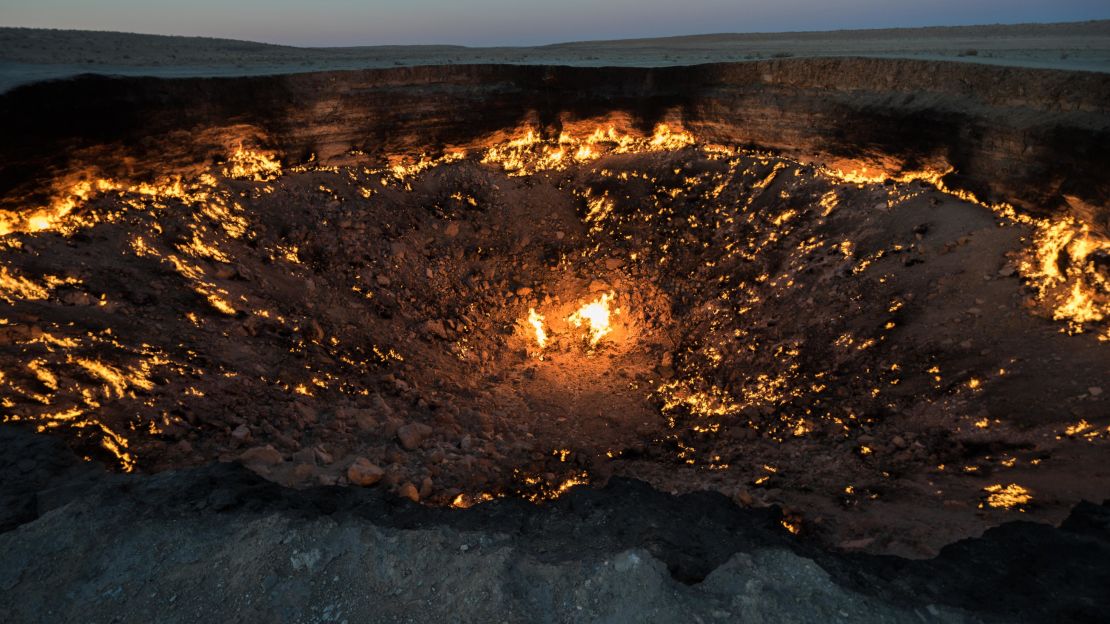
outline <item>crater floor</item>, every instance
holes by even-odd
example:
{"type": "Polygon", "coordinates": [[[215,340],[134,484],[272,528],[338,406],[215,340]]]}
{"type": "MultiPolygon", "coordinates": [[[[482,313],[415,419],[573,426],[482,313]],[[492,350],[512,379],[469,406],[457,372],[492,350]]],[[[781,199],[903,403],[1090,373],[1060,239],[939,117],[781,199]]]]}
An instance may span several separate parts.
{"type": "Polygon", "coordinates": [[[383,488],[430,505],[468,507],[499,497],[556,498],[575,485],[601,485],[614,476],[639,478],[666,492],[718,491],[749,507],[781,506],[781,528],[848,549],[919,556],[1005,520],[1029,517],[1059,522],[1080,499],[1102,500],[1110,489],[1104,458],[1110,422],[1106,399],[1110,352],[1103,318],[1106,244],[1072,222],[1040,222],[944,192],[933,179],[869,180],[759,153],[699,144],[689,135],[664,128],[640,140],[605,133],[546,142],[531,134],[473,153],[376,168],[352,153],[345,165],[281,167],[269,154],[242,149],[201,177],[140,185],[90,181],[18,223],[0,241],[0,295],[9,305],[0,328],[0,394],[6,422],[29,422],[89,457],[110,460],[123,470],[153,471],[238,459],[269,479],[294,487],[353,484],[383,488]]]}

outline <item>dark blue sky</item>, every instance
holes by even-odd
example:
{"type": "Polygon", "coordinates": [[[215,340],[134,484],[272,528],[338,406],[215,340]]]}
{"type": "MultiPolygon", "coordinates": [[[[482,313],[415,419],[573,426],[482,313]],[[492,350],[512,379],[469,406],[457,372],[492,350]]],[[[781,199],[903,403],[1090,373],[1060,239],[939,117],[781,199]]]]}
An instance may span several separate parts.
{"type": "Polygon", "coordinates": [[[770,0],[552,0],[546,3],[523,0],[181,0],[0,0],[0,25],[67,28],[224,37],[295,45],[320,46],[435,43],[474,45],[531,45],[565,41],[729,32],[755,32],[911,26],[1074,21],[1110,18],[1110,0],[770,0]]]}

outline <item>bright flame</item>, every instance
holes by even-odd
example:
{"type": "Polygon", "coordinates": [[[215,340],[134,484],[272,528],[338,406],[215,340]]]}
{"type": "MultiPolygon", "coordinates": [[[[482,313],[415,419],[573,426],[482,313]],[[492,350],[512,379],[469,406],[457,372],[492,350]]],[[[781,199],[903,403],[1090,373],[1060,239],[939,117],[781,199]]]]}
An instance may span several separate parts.
{"type": "Polygon", "coordinates": [[[1000,484],[992,485],[985,487],[983,491],[987,492],[986,505],[994,508],[1009,509],[1018,508],[1031,502],[1033,498],[1031,493],[1028,489],[1016,484],[1012,483],[1004,486],[1000,484]]]}
{"type": "Polygon", "coordinates": [[[545,348],[548,338],[547,334],[543,327],[544,316],[537,313],[534,308],[530,308],[527,322],[534,328],[535,336],[538,345],[540,349],[545,348]]]}
{"type": "Polygon", "coordinates": [[[596,346],[601,339],[612,331],[610,320],[610,311],[609,302],[613,297],[613,293],[605,293],[594,301],[586,304],[566,319],[576,327],[581,327],[584,323],[588,323],[589,340],[591,346],[596,346]]]}
{"type": "Polygon", "coordinates": [[[228,166],[224,170],[224,174],[230,177],[238,179],[246,179],[256,181],[268,181],[280,176],[282,172],[280,161],[271,153],[249,149],[244,149],[240,144],[228,159],[228,166]]]}

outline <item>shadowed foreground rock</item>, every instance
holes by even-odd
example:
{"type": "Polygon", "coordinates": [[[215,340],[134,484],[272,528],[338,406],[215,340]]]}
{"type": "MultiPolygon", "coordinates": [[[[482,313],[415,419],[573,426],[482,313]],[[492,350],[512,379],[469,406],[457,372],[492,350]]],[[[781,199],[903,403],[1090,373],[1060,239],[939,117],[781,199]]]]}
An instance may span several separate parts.
{"type": "Polygon", "coordinates": [[[0,607],[9,622],[184,622],[188,621],[389,622],[471,621],[476,622],[652,621],[929,622],[1098,621],[1107,608],[1105,559],[1110,553],[1107,507],[1083,503],[1060,529],[1032,523],[1011,523],[948,547],[933,561],[821,553],[777,529],[778,509],[742,511],[717,494],[666,496],[634,481],[615,480],[604,490],[579,489],[551,505],[535,507],[516,501],[495,502],[463,511],[424,508],[367,490],[328,488],[298,492],[282,488],[232,464],[144,477],[112,475],[79,461],[54,440],[8,426],[0,430],[5,456],[0,461],[0,500],[4,502],[0,543],[0,607]]]}

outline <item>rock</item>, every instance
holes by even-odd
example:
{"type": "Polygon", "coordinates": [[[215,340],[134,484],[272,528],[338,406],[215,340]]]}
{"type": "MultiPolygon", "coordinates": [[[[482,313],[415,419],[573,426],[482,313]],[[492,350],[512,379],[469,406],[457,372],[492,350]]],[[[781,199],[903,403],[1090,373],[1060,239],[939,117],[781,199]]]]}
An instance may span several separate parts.
{"type": "Polygon", "coordinates": [[[292,454],[292,460],[297,463],[304,464],[315,465],[316,457],[313,449],[302,449],[292,454]]]}
{"type": "Polygon", "coordinates": [[[396,492],[398,496],[409,499],[413,502],[419,502],[420,498],[420,494],[414,484],[410,482],[406,482],[400,486],[396,492]]]}
{"type": "Polygon", "coordinates": [[[250,441],[252,437],[251,431],[247,425],[241,424],[231,432],[231,437],[241,443],[245,443],[250,441]]]}
{"type": "Polygon", "coordinates": [[[1098,386],[1093,386],[1088,388],[1088,392],[1091,396],[1096,397],[1094,396],[1099,396],[1103,393],[1103,389],[1098,386]]]}
{"type": "Polygon", "coordinates": [[[302,463],[295,466],[293,470],[293,476],[295,481],[302,482],[308,481],[313,478],[316,473],[315,465],[302,463]]]}
{"type": "Polygon", "coordinates": [[[374,394],[371,400],[371,407],[379,413],[383,417],[387,417],[393,415],[393,410],[379,394],[374,394]]]}
{"type": "Polygon", "coordinates": [[[17,342],[31,338],[31,331],[27,326],[21,325],[9,325],[11,326],[0,327],[0,345],[8,345],[17,343],[17,342]]]}
{"type": "Polygon", "coordinates": [[[754,500],[751,494],[745,489],[738,489],[733,496],[733,500],[738,504],[747,507],[752,506],[754,500]]]}
{"type": "Polygon", "coordinates": [[[453,238],[459,234],[460,228],[458,222],[451,222],[445,227],[444,233],[448,238],[453,238]]]}
{"type": "Polygon", "coordinates": [[[397,418],[389,417],[382,423],[379,431],[382,436],[387,439],[393,437],[404,423],[397,418]]]}
{"type": "Polygon", "coordinates": [[[899,436],[896,436],[892,438],[891,442],[895,447],[899,449],[903,449],[907,447],[907,443],[903,437],[899,436]]]}
{"type": "Polygon", "coordinates": [[[871,537],[862,538],[844,541],[838,544],[838,548],[842,550],[852,551],[859,550],[866,548],[875,542],[875,538],[871,537]]]}
{"type": "Polygon", "coordinates": [[[533,289],[529,287],[520,287],[515,290],[515,295],[522,297],[526,296],[532,293],[533,289]]]}
{"type": "Polygon", "coordinates": [[[433,489],[433,480],[429,477],[425,477],[422,482],[418,494],[420,499],[426,499],[431,496],[433,489]]]}
{"type": "Polygon", "coordinates": [[[249,448],[239,455],[239,460],[242,464],[263,466],[280,464],[284,461],[282,454],[271,445],[249,448]]]}
{"type": "Polygon", "coordinates": [[[417,449],[426,438],[431,434],[432,430],[429,426],[419,423],[412,423],[400,427],[397,431],[397,437],[402,447],[409,451],[417,449]]]}
{"type": "Polygon", "coordinates": [[[376,429],[378,425],[378,420],[372,410],[368,409],[358,409],[353,412],[355,421],[360,431],[370,431],[376,429]]]}
{"type": "Polygon", "coordinates": [[[621,258],[610,258],[605,260],[605,264],[606,268],[610,270],[614,270],[619,268],[623,266],[624,262],[621,258]]]}
{"type": "Polygon", "coordinates": [[[592,293],[596,292],[600,292],[609,290],[609,285],[603,281],[597,280],[592,280],[588,287],[588,291],[592,293]]]}
{"type": "Polygon", "coordinates": [[[347,478],[352,484],[366,487],[375,485],[381,480],[384,474],[384,470],[364,457],[357,457],[349,467],[347,473],[347,478]]]}
{"type": "Polygon", "coordinates": [[[429,320],[424,323],[424,329],[425,333],[439,338],[443,340],[448,340],[448,335],[445,326],[441,320],[429,320]]]}
{"type": "Polygon", "coordinates": [[[379,286],[386,287],[390,285],[391,281],[388,276],[382,274],[376,275],[376,281],[379,286]]]}
{"type": "Polygon", "coordinates": [[[317,423],[318,415],[315,409],[311,406],[301,401],[295,401],[293,406],[302,423],[309,424],[317,423]]]}
{"type": "Polygon", "coordinates": [[[325,338],[325,334],[322,328],[317,321],[310,319],[304,329],[304,334],[312,340],[319,342],[325,338]]]}
{"type": "Polygon", "coordinates": [[[62,301],[67,304],[77,306],[87,306],[94,303],[95,299],[85,292],[78,291],[75,291],[64,294],[61,298],[62,301]]]}
{"type": "Polygon", "coordinates": [[[235,276],[236,272],[235,268],[233,266],[221,263],[218,263],[214,269],[214,275],[219,279],[227,280],[235,276]]]}
{"type": "Polygon", "coordinates": [[[382,480],[382,485],[389,487],[391,489],[396,490],[397,486],[401,483],[404,477],[399,466],[395,465],[391,465],[386,471],[385,475],[382,480]]]}

